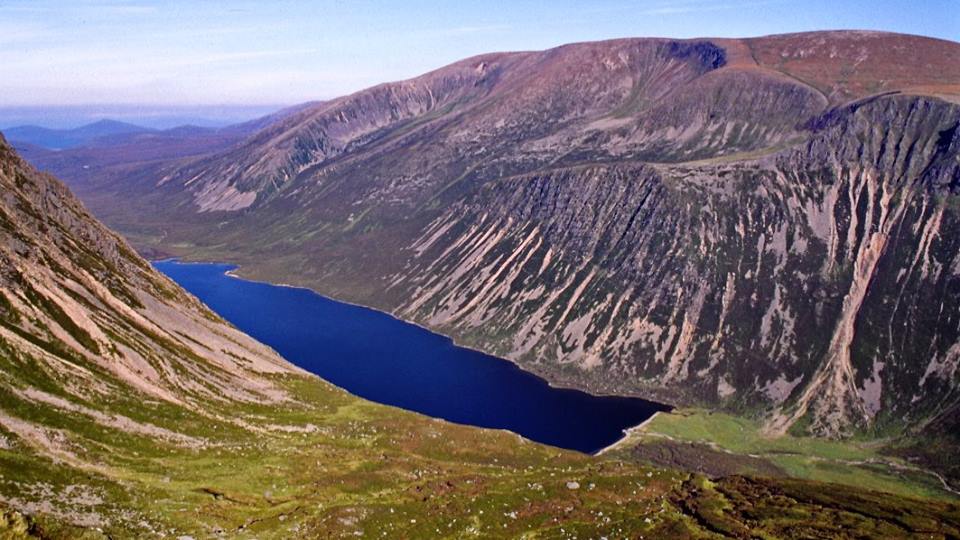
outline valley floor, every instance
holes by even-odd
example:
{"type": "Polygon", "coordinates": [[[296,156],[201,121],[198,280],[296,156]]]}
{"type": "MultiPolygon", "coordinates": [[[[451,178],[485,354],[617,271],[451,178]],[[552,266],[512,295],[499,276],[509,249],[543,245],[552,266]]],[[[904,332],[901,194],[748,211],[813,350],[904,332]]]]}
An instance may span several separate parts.
{"type": "Polygon", "coordinates": [[[909,496],[930,498],[958,502],[960,494],[937,474],[890,455],[883,444],[875,440],[832,440],[792,436],[770,437],[764,434],[759,423],[742,417],[700,409],[677,409],[670,413],[660,413],[642,426],[629,431],[627,436],[604,454],[655,465],[693,471],[713,477],[740,474],[795,478],[842,484],[909,496]]]}

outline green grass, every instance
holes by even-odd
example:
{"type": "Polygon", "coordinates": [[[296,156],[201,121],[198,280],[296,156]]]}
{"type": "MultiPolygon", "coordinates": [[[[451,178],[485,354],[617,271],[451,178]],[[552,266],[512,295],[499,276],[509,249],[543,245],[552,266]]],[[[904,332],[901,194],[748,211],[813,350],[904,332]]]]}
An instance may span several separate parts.
{"type": "MultiPolygon", "coordinates": [[[[532,443],[507,432],[459,426],[361,400],[311,376],[276,376],[273,380],[296,399],[280,404],[205,403],[207,413],[242,419],[257,431],[209,418],[195,421],[196,413],[168,405],[148,405],[136,416],[134,399],[88,401],[87,406],[176,429],[205,440],[204,447],[177,446],[94,423],[81,415],[64,413],[48,405],[7,398],[0,406],[4,413],[62,433],[64,446],[75,451],[79,464],[70,465],[47,458],[41,448],[9,431],[0,431],[8,446],[0,445],[0,494],[49,505],[28,519],[50,538],[99,537],[100,531],[115,538],[178,536],[254,538],[319,537],[465,537],[514,538],[537,530],[537,537],[666,536],[681,538],[712,538],[716,528],[759,531],[763,528],[736,505],[745,498],[774,509],[783,499],[752,491],[757,484],[717,483],[683,472],[648,467],[612,457],[596,458],[532,443]],[[284,432],[269,426],[308,427],[317,427],[305,432],[284,432]],[[88,526],[80,531],[70,525],[88,519],[88,526]],[[579,489],[568,489],[567,481],[579,482],[579,489]]],[[[762,444],[741,419],[694,414],[686,425],[670,421],[674,415],[660,415],[654,424],[673,434],[738,441],[744,449],[762,444]]],[[[797,503],[803,512],[770,525],[814,523],[843,530],[845,518],[821,519],[814,510],[797,503]]],[[[956,508],[927,500],[925,511],[945,517],[943,527],[956,527],[956,508]]],[[[10,513],[0,524],[0,533],[24,529],[23,515],[10,513]]],[[[911,499],[883,496],[894,509],[918,504],[911,499]]],[[[833,502],[839,516],[848,516],[845,499],[833,502]]],[[[869,518],[870,527],[890,527],[882,516],[869,518]]],[[[821,484],[789,484],[796,489],[825,490],[821,484]]],[[[836,451],[834,455],[863,456],[865,451],[836,451]]],[[[786,489],[779,484],[763,485],[763,490],[786,489]]]]}
{"type": "MultiPolygon", "coordinates": [[[[672,412],[659,414],[640,431],[632,433],[631,443],[652,444],[665,439],[706,444],[716,449],[740,455],[766,459],[783,470],[792,477],[825,482],[832,482],[907,496],[926,497],[957,501],[956,497],[944,489],[937,479],[902,460],[882,454],[882,444],[875,440],[836,440],[788,435],[777,437],[767,437],[758,421],[728,414],[696,409],[683,409],[672,412]]],[[[631,444],[623,444],[621,448],[629,448],[631,444]]]]}
{"type": "Polygon", "coordinates": [[[21,484],[48,486],[43,495],[57,502],[72,484],[88,486],[111,503],[65,509],[76,517],[91,512],[103,515],[113,524],[101,526],[108,534],[122,538],[137,533],[140,520],[180,534],[205,536],[218,529],[262,537],[286,537],[294,525],[319,536],[390,530],[399,536],[416,537],[445,526],[452,536],[461,536],[469,527],[507,537],[520,530],[543,526],[562,505],[606,508],[616,499],[622,521],[646,505],[623,486],[638,483],[663,486],[679,479],[680,475],[641,476],[642,468],[631,466],[623,476],[621,467],[602,470],[584,456],[524,442],[512,434],[455,426],[359,400],[314,379],[295,378],[281,383],[297,396],[299,404],[241,407],[237,415],[250,421],[259,414],[261,426],[276,424],[301,427],[305,421],[323,427],[311,433],[238,433],[224,424],[208,422],[206,436],[212,447],[200,449],[148,448],[148,438],[82,422],[78,415],[57,415],[54,409],[38,404],[4,403],[6,414],[29,417],[33,423],[64,431],[89,469],[58,465],[30,453],[38,451],[23,441],[0,452],[0,472],[18,478],[18,485],[0,485],[0,491],[27,493],[21,484]],[[504,514],[536,502],[538,510],[504,528],[504,514]],[[588,493],[575,493],[564,486],[571,477],[595,487],[588,493]],[[477,518],[453,524],[453,519],[471,515],[477,518]],[[134,517],[123,520],[117,504],[134,517]],[[544,489],[534,490],[526,484],[541,483],[544,489]],[[363,519],[346,519],[351,513],[363,519]]]}

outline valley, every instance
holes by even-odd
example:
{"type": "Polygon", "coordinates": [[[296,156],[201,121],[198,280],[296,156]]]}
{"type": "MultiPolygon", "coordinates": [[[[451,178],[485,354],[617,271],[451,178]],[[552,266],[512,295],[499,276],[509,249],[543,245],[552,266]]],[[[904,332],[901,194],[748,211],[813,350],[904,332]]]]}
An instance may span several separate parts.
{"type": "Polygon", "coordinates": [[[509,432],[460,426],[359,399],[299,369],[224,321],[137,256],[122,239],[98,223],[59,181],[30,167],[0,138],[0,430],[0,536],[7,538],[78,539],[122,538],[461,537],[509,538],[533,533],[551,537],[620,534],[700,539],[747,533],[789,537],[815,531],[826,536],[868,531],[881,536],[930,535],[946,537],[960,535],[960,505],[795,480],[752,479],[735,475],[714,482],[704,476],[608,458],[599,459],[526,441],[509,432]]]}
{"type": "Polygon", "coordinates": [[[598,393],[636,396],[681,406],[708,407],[759,420],[771,434],[860,437],[951,446],[957,441],[944,426],[956,419],[960,292],[957,198],[960,44],[926,38],[875,32],[818,32],[738,40],[631,39],[575,44],[540,52],[500,53],[472,58],[407,81],[387,84],[298,110],[229,149],[196,157],[85,169],[41,158],[36,163],[64,177],[96,214],[148,253],[239,264],[245,277],[308,287],[332,298],[374,307],[454,338],[457,342],[510,360],[556,384],[598,393]]]}
{"type": "Polygon", "coordinates": [[[677,470],[692,471],[714,478],[738,474],[829,482],[909,496],[954,500],[958,494],[942,476],[884,450],[884,443],[866,436],[849,440],[828,440],[807,436],[770,436],[757,421],[705,410],[677,410],[644,400],[592,396],[573,390],[556,389],[499,359],[450,345],[449,341],[376,312],[323,299],[309,291],[245,281],[228,275],[237,269],[224,265],[162,261],[154,265],[245,333],[280,352],[284,358],[359,397],[461,424],[509,430],[534,441],[572,450],[603,455],[677,470]]]}
{"type": "Polygon", "coordinates": [[[0,537],[352,537],[668,537],[673,538],[960,537],[960,469],[954,458],[960,441],[960,43],[918,36],[868,31],[827,31],[736,39],[618,39],[472,57],[421,75],[220,129],[126,132],[46,149],[23,142],[22,155],[0,140],[0,400],[0,537]]]}

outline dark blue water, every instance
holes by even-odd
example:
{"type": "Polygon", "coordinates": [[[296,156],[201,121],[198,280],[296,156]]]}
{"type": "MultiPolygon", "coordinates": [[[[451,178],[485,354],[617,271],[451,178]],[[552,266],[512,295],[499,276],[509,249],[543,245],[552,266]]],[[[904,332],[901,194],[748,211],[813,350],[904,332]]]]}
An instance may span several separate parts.
{"type": "Polygon", "coordinates": [[[221,264],[190,264],[166,261],[154,265],[243,331],[275,349],[289,361],[363,398],[463,424],[510,430],[534,441],[584,452],[594,452],[620,439],[624,430],[669,407],[640,399],[594,396],[579,391],[551,388],[545,381],[504,360],[454,345],[451,340],[377,311],[333,301],[307,290],[247,281],[225,275],[233,266],[221,264]]]}

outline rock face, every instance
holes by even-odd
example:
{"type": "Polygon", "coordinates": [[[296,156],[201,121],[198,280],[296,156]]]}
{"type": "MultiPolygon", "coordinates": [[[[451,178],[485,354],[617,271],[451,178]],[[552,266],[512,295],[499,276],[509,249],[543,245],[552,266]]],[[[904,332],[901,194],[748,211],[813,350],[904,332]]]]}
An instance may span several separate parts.
{"type": "MultiPolygon", "coordinates": [[[[70,405],[65,398],[84,400],[108,399],[111,394],[138,391],[148,398],[190,408],[200,400],[234,400],[240,403],[258,403],[282,400],[285,396],[264,376],[298,371],[269,349],[234,329],[156,271],[130,248],[125,241],[99,224],[57,179],[40,173],[17,157],[0,137],[0,355],[3,359],[3,392],[28,393],[32,399],[70,405]],[[53,395],[51,387],[38,382],[48,377],[63,383],[53,395]]],[[[30,439],[31,422],[5,413],[0,414],[0,427],[30,439]]]]}
{"type": "Polygon", "coordinates": [[[765,415],[771,433],[797,429],[833,436],[858,432],[899,433],[956,409],[960,356],[960,134],[960,44],[912,36],[858,32],[828,32],[736,40],[624,40],[577,44],[540,52],[492,54],[469,59],[408,81],[388,84],[302,109],[223,153],[86,181],[76,187],[103,219],[145,245],[179,253],[236,261],[256,276],[308,285],[328,294],[379,307],[525,365],[558,382],[600,391],[641,394],[687,404],[705,404],[765,415]]]}
{"type": "Polygon", "coordinates": [[[389,287],[405,290],[398,313],[448,332],[462,332],[485,346],[564,378],[619,392],[665,393],[669,397],[746,409],[765,403],[775,412],[770,429],[783,432],[805,416],[812,432],[837,435],[858,428],[922,421],[951,402],[960,348],[960,236],[958,228],[958,143],[953,134],[960,117],[958,106],[923,98],[894,97],[859,104],[832,116],[805,144],[766,157],[732,163],[687,166],[601,165],[524,175],[493,182],[434,221],[412,247],[416,253],[405,268],[389,277],[389,287]]]}

